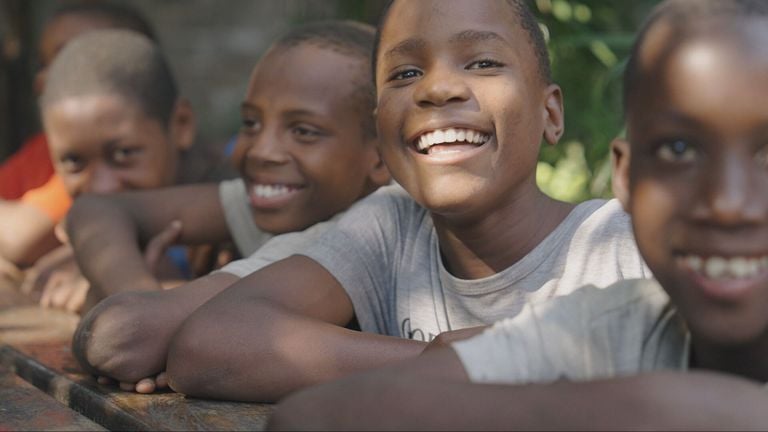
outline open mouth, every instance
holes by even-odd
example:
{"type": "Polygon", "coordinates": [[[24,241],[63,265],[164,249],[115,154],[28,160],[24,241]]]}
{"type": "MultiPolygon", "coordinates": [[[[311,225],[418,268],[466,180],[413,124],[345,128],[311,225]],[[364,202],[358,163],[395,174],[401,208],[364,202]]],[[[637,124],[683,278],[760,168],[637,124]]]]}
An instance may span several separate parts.
{"type": "Polygon", "coordinates": [[[731,257],[715,256],[710,256],[706,257],[692,254],[688,254],[677,257],[682,266],[697,274],[708,279],[715,280],[742,279],[749,279],[756,278],[768,272],[768,256],[735,256],[731,257]]]}
{"type": "Polygon", "coordinates": [[[436,130],[422,134],[414,141],[414,146],[419,153],[427,155],[465,151],[481,146],[490,140],[491,135],[476,130],[461,128],[447,128],[436,130]]]}
{"type": "Polygon", "coordinates": [[[253,207],[259,209],[273,209],[281,207],[291,201],[305,186],[294,184],[270,183],[271,184],[258,183],[250,186],[249,191],[250,200],[253,207]]]}

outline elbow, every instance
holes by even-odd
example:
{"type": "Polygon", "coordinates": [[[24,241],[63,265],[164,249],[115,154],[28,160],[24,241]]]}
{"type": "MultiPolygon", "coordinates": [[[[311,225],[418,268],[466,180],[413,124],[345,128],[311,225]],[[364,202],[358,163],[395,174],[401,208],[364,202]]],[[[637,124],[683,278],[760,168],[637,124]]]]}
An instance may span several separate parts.
{"type": "Polygon", "coordinates": [[[101,302],[87,313],[81,321],[73,337],[72,350],[74,356],[85,370],[97,375],[109,377],[124,382],[134,382],[162,371],[164,355],[158,356],[146,343],[155,340],[159,330],[155,328],[152,314],[140,293],[126,293],[112,296],[101,302]]]}

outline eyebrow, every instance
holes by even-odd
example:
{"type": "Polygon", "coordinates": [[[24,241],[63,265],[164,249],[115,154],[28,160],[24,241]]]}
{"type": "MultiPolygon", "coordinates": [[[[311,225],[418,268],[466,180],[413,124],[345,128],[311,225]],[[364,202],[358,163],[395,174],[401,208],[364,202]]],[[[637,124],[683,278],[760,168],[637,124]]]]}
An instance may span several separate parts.
{"type": "Polygon", "coordinates": [[[384,54],[385,58],[390,58],[400,54],[405,54],[422,49],[426,46],[426,42],[422,39],[418,38],[410,38],[402,41],[389,50],[384,54]]]}
{"type": "MultiPolygon", "coordinates": [[[[492,31],[465,30],[455,34],[449,38],[449,43],[453,44],[458,43],[466,43],[486,41],[495,41],[510,45],[509,41],[497,33],[492,31]]],[[[411,53],[425,48],[426,42],[420,38],[410,38],[402,41],[389,50],[384,55],[385,58],[390,58],[398,55],[411,53]]]]}
{"type": "Polygon", "coordinates": [[[478,42],[491,40],[509,44],[507,40],[499,34],[492,31],[465,30],[453,35],[449,40],[450,43],[457,43],[478,42]]]}

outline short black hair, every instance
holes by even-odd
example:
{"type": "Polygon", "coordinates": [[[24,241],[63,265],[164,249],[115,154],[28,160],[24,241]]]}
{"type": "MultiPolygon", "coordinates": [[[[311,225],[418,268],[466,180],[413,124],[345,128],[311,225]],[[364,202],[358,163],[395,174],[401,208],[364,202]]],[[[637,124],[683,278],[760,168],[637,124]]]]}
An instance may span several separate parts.
{"type": "MultiPolygon", "coordinates": [[[[528,4],[525,0],[505,0],[515,13],[518,19],[520,25],[527,34],[530,43],[537,58],[539,74],[543,81],[548,84],[552,82],[552,77],[549,54],[543,32],[537,20],[528,4]]],[[[385,5],[380,16],[378,25],[376,30],[374,48],[372,58],[372,63],[373,81],[376,82],[376,71],[377,59],[380,43],[382,29],[394,0],[390,0],[385,5]]]]}
{"type": "Polygon", "coordinates": [[[147,19],[136,9],[124,4],[113,3],[106,1],[84,0],[78,0],[65,3],[56,8],[49,22],[57,18],[67,15],[80,15],[103,19],[109,22],[116,28],[120,28],[135,31],[145,36],[157,44],[157,39],[155,31],[147,19]]]}
{"type": "Polygon", "coordinates": [[[374,27],[360,22],[344,20],[331,20],[311,23],[294,28],[274,42],[273,47],[278,48],[289,48],[306,44],[310,44],[323,49],[327,49],[355,59],[359,59],[361,63],[360,76],[357,87],[352,96],[353,102],[357,104],[364,117],[362,124],[363,131],[367,137],[376,136],[375,120],[373,114],[376,106],[375,85],[369,81],[370,73],[367,69],[371,64],[371,57],[373,49],[375,31],[374,27]]]}
{"type": "Polygon", "coordinates": [[[145,115],[161,122],[164,126],[168,126],[178,95],[177,86],[169,67],[157,46],[148,38],[133,31],[118,29],[108,29],[89,32],[74,39],[64,47],[51,64],[45,88],[40,99],[41,108],[44,109],[54,103],[67,98],[94,95],[114,94],[136,104],[145,115]]]}
{"type": "Polygon", "coordinates": [[[656,6],[642,25],[632,49],[624,74],[623,85],[623,106],[625,118],[636,95],[637,88],[642,75],[639,56],[651,29],[661,22],[673,23],[674,31],[673,37],[679,42],[692,34],[711,31],[709,24],[701,22],[707,19],[730,20],[739,20],[757,17],[768,17],[768,0],[668,0],[656,6]]]}

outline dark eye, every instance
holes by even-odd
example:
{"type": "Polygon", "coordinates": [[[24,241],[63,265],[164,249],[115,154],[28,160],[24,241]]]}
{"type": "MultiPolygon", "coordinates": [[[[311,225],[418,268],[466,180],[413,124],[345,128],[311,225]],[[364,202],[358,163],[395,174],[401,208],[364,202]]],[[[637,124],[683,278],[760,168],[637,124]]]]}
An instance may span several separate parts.
{"type": "Polygon", "coordinates": [[[126,147],[122,148],[118,148],[113,150],[112,155],[112,160],[117,163],[121,164],[129,162],[131,158],[135,157],[137,155],[141,152],[141,149],[136,147],[126,147]]]}
{"type": "Polygon", "coordinates": [[[408,69],[397,72],[390,76],[390,81],[396,81],[412,79],[422,75],[422,73],[415,69],[408,69]]]}
{"type": "Polygon", "coordinates": [[[292,126],[290,130],[292,135],[302,142],[310,142],[314,141],[323,135],[324,135],[323,131],[315,127],[305,124],[298,124],[292,126]]]}
{"type": "Polygon", "coordinates": [[[70,173],[75,173],[79,171],[83,168],[84,162],[79,156],[73,155],[66,155],[60,158],[59,164],[65,172],[70,173]]]}
{"type": "Polygon", "coordinates": [[[484,69],[501,67],[504,65],[497,61],[490,59],[483,59],[481,60],[475,61],[469,64],[466,69],[472,70],[473,69],[484,69]]]}
{"type": "Polygon", "coordinates": [[[659,146],[656,152],[657,157],[662,160],[668,162],[689,162],[694,160],[698,156],[698,151],[695,146],[684,140],[680,139],[676,140],[672,140],[664,143],[659,146]]]}
{"type": "Polygon", "coordinates": [[[258,119],[243,117],[241,121],[241,130],[245,132],[258,132],[261,128],[261,123],[258,119]]]}

